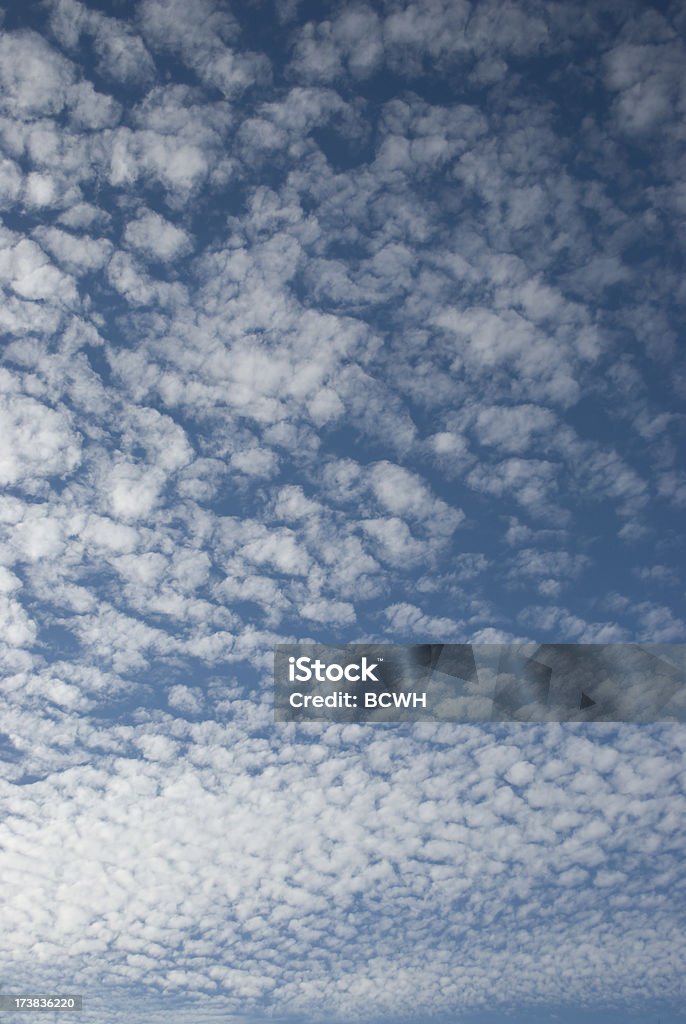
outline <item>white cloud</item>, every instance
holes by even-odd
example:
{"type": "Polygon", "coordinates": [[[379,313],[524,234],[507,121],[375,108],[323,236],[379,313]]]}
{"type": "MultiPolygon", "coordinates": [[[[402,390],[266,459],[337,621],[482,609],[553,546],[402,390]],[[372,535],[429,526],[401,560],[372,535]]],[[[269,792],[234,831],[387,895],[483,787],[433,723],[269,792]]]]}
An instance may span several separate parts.
{"type": "Polygon", "coordinates": [[[0,34],[0,82],[2,86],[4,108],[13,116],[30,118],[44,114],[58,114],[66,102],[67,89],[74,79],[74,70],[72,64],[53,49],[36,32],[25,31],[0,34]]]}
{"type": "MultiPolygon", "coordinates": [[[[493,975],[506,979],[508,1000],[524,980],[549,1001],[564,991],[594,1000],[606,991],[608,971],[626,995],[646,991],[640,968],[648,948],[661,949],[661,929],[675,926],[672,909],[660,902],[626,922],[626,902],[645,890],[645,880],[625,870],[629,858],[654,860],[650,837],[674,837],[679,762],[669,758],[680,748],[676,729],[648,735],[631,728],[614,747],[560,728],[542,744],[534,728],[524,726],[499,741],[478,728],[462,728],[460,745],[452,742],[452,731],[430,726],[425,739],[378,734],[371,737],[322,728],[314,742],[270,750],[232,725],[177,722],[177,740],[166,735],[168,719],[131,730],[118,741],[134,743],[145,759],[107,755],[35,784],[16,806],[32,822],[53,808],[53,826],[38,846],[25,829],[6,830],[2,857],[11,879],[28,856],[41,889],[7,890],[6,911],[10,923],[23,923],[15,949],[21,957],[38,948],[32,967],[44,984],[58,975],[57,941],[79,952],[84,985],[96,984],[104,957],[128,986],[153,981],[151,996],[178,987],[189,999],[211,990],[224,1013],[259,1004],[259,996],[277,989],[302,1016],[315,1015],[322,990],[330,1011],[346,1017],[364,1005],[385,1016],[411,1004],[428,1012],[446,1012],[459,992],[463,1007],[495,1009],[493,975]],[[457,895],[446,924],[467,936],[476,957],[456,965],[450,948],[436,947],[424,922],[457,895]],[[267,949],[285,949],[295,940],[303,956],[318,952],[346,960],[345,971],[330,972],[326,960],[316,969],[314,991],[288,957],[265,958],[267,949]],[[573,979],[560,980],[555,958],[542,973],[551,934],[545,911],[552,896],[565,909],[565,937],[556,948],[574,968],[573,979]],[[414,946],[388,988],[388,959],[377,959],[373,948],[407,933],[411,909],[424,915],[410,926],[414,946]],[[604,920],[625,922],[611,936],[595,917],[595,879],[607,895],[604,920]],[[501,949],[503,913],[516,943],[505,958],[501,949]],[[313,798],[313,783],[341,790],[338,800],[313,798]],[[590,944],[606,951],[602,967],[583,954],[590,944]],[[521,921],[507,907],[525,899],[529,912],[521,921]],[[394,785],[378,774],[394,763],[394,785]],[[190,743],[189,757],[179,756],[178,742],[190,743]],[[521,956],[524,939],[537,956],[521,956]],[[485,919],[479,905],[500,911],[485,919]],[[41,914],[44,906],[73,913],[41,914]],[[468,796],[477,787],[482,798],[477,804],[468,796]],[[381,916],[373,908],[380,900],[387,908],[381,916]]],[[[661,865],[666,885],[676,879],[677,853],[665,853],[661,865]]],[[[660,976],[661,994],[675,995],[675,980],[660,976]]],[[[83,736],[89,744],[108,742],[102,732],[83,736]]]]}
{"type": "Polygon", "coordinates": [[[657,45],[622,42],[611,50],[606,58],[606,83],[608,88],[618,94],[615,108],[618,121],[623,129],[631,133],[653,132],[658,126],[672,120],[675,109],[683,111],[686,106],[686,93],[680,71],[686,51],[681,43],[669,40],[657,45]]]}
{"type": "Polygon", "coordinates": [[[231,458],[230,463],[231,467],[251,477],[270,477],[275,475],[278,465],[278,458],[274,452],[263,448],[255,447],[236,452],[231,458]]]}
{"type": "Polygon", "coordinates": [[[425,615],[417,606],[407,603],[400,603],[386,607],[385,614],[394,636],[398,637],[398,642],[419,642],[423,639],[433,639],[445,641],[464,635],[465,630],[463,622],[452,620],[446,617],[425,615]]]}
{"type": "Polygon", "coordinates": [[[189,67],[193,69],[203,82],[221,90],[227,96],[237,95],[255,82],[267,80],[269,73],[269,62],[264,55],[244,50],[236,51],[227,45],[237,34],[237,24],[228,12],[209,0],[198,0],[192,11],[180,0],[144,0],[140,10],[141,25],[144,37],[150,47],[178,52],[189,67]]]}
{"type": "Polygon", "coordinates": [[[153,467],[123,461],[114,465],[107,475],[106,487],[109,499],[109,509],[115,518],[127,520],[135,520],[147,517],[157,505],[164,477],[160,470],[153,467]]]}
{"type": "Polygon", "coordinates": [[[483,406],[476,413],[475,430],[481,444],[494,446],[504,451],[521,452],[535,445],[542,435],[554,434],[556,426],[556,417],[550,410],[543,407],[527,404],[513,407],[483,406]]]}
{"type": "Polygon", "coordinates": [[[33,172],[27,176],[25,186],[25,200],[28,205],[37,207],[52,206],[55,198],[55,188],[54,183],[50,175],[33,172]]]}
{"type": "Polygon", "coordinates": [[[0,482],[6,485],[53,475],[69,475],[81,462],[80,439],[72,428],[68,414],[63,411],[56,411],[26,395],[5,392],[0,398],[0,435],[4,438],[0,451],[0,482]]]}
{"type": "Polygon", "coordinates": [[[80,274],[90,272],[102,268],[112,251],[112,244],[105,239],[98,239],[82,234],[74,234],[52,227],[38,228],[35,235],[42,247],[69,273],[80,274]]]}
{"type": "Polygon", "coordinates": [[[392,463],[385,461],[372,465],[369,474],[371,489],[382,507],[387,511],[401,516],[407,515],[425,522],[430,532],[440,534],[449,534],[454,531],[464,517],[462,511],[451,508],[444,502],[434,497],[418,475],[392,463]]]}
{"type": "Polygon", "coordinates": [[[20,169],[14,161],[3,156],[0,160],[0,202],[3,208],[15,201],[20,193],[22,185],[22,177],[20,169]]]}
{"type": "Polygon", "coordinates": [[[406,523],[398,517],[387,517],[374,519],[362,520],[361,526],[365,533],[375,542],[379,558],[395,566],[410,566],[420,561],[427,553],[425,546],[413,536],[406,523]]]}
{"type": "Polygon", "coordinates": [[[470,471],[467,477],[468,483],[476,490],[498,497],[509,492],[513,493],[517,501],[534,514],[544,510],[550,498],[555,492],[556,465],[546,460],[511,458],[494,465],[480,464],[470,471]]]}
{"type": "Polygon", "coordinates": [[[32,644],[35,640],[37,632],[36,624],[27,615],[19,602],[2,594],[0,598],[0,621],[2,625],[2,636],[4,644],[20,647],[32,644]]]}
{"type": "Polygon", "coordinates": [[[201,692],[196,688],[186,686],[178,684],[171,687],[168,694],[168,702],[170,706],[184,713],[198,714],[202,711],[204,703],[201,692]]]}
{"type": "Polygon", "coordinates": [[[90,82],[84,81],[71,87],[69,94],[70,114],[71,123],[78,129],[94,131],[100,129],[112,127],[119,121],[122,109],[119,103],[112,97],[103,93],[96,91],[90,82]]]}
{"type": "Polygon", "coordinates": [[[507,772],[505,776],[506,780],[513,785],[518,786],[526,785],[532,782],[536,776],[535,767],[531,762],[523,761],[519,761],[512,765],[507,772]]]}
{"type": "Polygon", "coordinates": [[[172,224],[159,215],[153,212],[147,212],[134,221],[129,222],[124,233],[124,239],[132,247],[145,256],[165,262],[169,262],[180,256],[187,254],[192,247],[192,241],[188,233],[172,224]]]}
{"type": "Polygon", "coordinates": [[[318,622],[330,629],[331,627],[348,625],[357,621],[354,606],[349,602],[337,601],[321,597],[317,597],[298,605],[298,611],[305,619],[318,622]]]}
{"type": "Polygon", "coordinates": [[[57,269],[38,245],[26,238],[22,238],[14,244],[0,250],[0,276],[14,293],[24,299],[35,300],[53,300],[61,304],[76,303],[76,290],[72,279],[57,269]]]}

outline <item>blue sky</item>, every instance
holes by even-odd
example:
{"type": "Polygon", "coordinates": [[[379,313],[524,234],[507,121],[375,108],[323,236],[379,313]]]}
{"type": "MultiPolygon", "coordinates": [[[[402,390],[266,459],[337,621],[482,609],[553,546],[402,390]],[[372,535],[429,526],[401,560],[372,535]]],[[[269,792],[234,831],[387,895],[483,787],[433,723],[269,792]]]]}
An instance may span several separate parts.
{"type": "Polygon", "coordinates": [[[0,549],[2,990],[83,992],[91,1021],[217,1021],[584,1021],[683,1021],[684,726],[274,726],[270,667],[277,642],[684,642],[684,448],[685,12],[681,3],[413,0],[360,3],[48,0],[5,4],[0,46],[0,487],[0,549]]]}

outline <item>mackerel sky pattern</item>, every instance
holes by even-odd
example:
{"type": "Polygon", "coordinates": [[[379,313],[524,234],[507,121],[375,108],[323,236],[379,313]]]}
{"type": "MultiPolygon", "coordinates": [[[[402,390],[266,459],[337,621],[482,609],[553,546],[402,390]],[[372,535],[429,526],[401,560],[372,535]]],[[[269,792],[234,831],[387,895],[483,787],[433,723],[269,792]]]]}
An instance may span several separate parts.
{"type": "Polygon", "coordinates": [[[0,42],[0,761],[1,990],[80,993],[92,1024],[363,1021],[553,1022],[684,1021],[684,729],[680,724],[274,725],[271,658],[276,643],[682,643],[686,640],[684,406],[686,7],[661,0],[389,0],[331,3],[321,0],[50,0],[5,3],[0,42]]]}

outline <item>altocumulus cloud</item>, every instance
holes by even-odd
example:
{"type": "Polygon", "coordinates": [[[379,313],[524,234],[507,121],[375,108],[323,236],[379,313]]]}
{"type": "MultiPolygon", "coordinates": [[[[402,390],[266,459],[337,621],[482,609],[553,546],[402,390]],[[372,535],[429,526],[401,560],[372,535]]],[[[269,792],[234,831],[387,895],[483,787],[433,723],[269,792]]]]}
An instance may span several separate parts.
{"type": "Polygon", "coordinates": [[[683,1000],[684,731],[680,726],[273,726],[270,687],[272,645],[293,640],[683,642],[684,366],[679,344],[683,314],[685,13],[679,4],[405,0],[340,4],[48,0],[44,5],[8,4],[0,37],[0,438],[0,606],[3,925],[0,950],[5,991],[83,990],[92,1021],[385,1019],[574,1012],[670,1015],[683,1000]]]}

